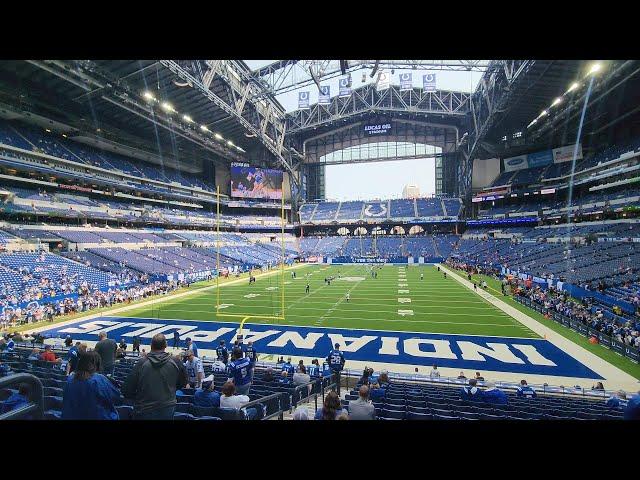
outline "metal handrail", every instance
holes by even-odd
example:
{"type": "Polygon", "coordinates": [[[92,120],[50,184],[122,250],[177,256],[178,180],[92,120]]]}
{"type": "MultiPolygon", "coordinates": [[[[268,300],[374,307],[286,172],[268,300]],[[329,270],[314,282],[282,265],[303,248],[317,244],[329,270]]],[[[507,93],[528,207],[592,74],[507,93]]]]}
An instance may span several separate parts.
{"type": "Polygon", "coordinates": [[[245,403],[239,408],[244,409],[259,405],[269,401],[275,398],[279,398],[279,409],[275,412],[267,416],[262,418],[262,420],[266,420],[278,416],[280,420],[284,420],[284,411],[282,407],[282,396],[287,394],[284,392],[279,392],[245,403]]]}
{"type": "Polygon", "coordinates": [[[0,415],[0,421],[5,420],[15,420],[25,418],[28,414],[33,413],[33,419],[44,419],[44,392],[42,383],[39,378],[31,374],[23,373],[17,373],[1,378],[0,379],[0,388],[5,388],[22,383],[26,383],[30,384],[32,388],[31,395],[31,403],[25,406],[0,415]]]}

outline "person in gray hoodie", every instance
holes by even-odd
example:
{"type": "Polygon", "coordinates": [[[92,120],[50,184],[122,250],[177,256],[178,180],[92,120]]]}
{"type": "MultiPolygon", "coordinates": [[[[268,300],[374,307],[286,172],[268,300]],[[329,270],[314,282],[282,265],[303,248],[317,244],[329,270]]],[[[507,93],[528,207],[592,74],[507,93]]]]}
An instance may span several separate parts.
{"type": "Polygon", "coordinates": [[[187,382],[187,372],[181,362],[176,362],[170,353],[166,352],[167,342],[164,334],[157,334],[152,338],[151,347],[151,352],[138,361],[126,379],[121,390],[124,398],[134,400],[134,419],[139,420],[172,420],[176,403],[176,390],[183,388],[187,382]]]}

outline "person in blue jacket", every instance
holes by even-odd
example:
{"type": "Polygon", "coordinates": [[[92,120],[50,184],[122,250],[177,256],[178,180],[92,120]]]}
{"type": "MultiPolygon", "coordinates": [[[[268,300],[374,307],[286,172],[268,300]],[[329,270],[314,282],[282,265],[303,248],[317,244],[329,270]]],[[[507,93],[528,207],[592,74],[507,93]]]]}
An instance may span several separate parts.
{"type": "Polygon", "coordinates": [[[508,402],[508,398],[505,392],[498,389],[493,382],[485,382],[486,389],[482,392],[482,399],[486,402],[491,404],[500,405],[506,405],[508,402]]]}
{"type": "Polygon", "coordinates": [[[69,376],[64,388],[62,416],[62,420],[119,420],[115,405],[120,398],[120,393],[107,377],[99,373],[101,360],[99,354],[93,351],[80,354],[75,372],[69,376]]]}
{"type": "Polygon", "coordinates": [[[214,390],[214,376],[211,375],[204,379],[203,378],[202,387],[195,392],[192,402],[194,406],[205,407],[220,407],[220,394],[214,390]]]}
{"type": "MultiPolygon", "coordinates": [[[[30,403],[29,398],[31,390],[29,384],[25,383],[21,383],[18,387],[18,392],[11,395],[3,402],[0,410],[0,414],[4,414],[21,407],[30,403]]],[[[29,419],[33,417],[28,416],[22,418],[29,419]]]]}
{"type": "Polygon", "coordinates": [[[640,420],[640,392],[636,395],[631,397],[628,401],[624,411],[624,420],[640,420]]]}

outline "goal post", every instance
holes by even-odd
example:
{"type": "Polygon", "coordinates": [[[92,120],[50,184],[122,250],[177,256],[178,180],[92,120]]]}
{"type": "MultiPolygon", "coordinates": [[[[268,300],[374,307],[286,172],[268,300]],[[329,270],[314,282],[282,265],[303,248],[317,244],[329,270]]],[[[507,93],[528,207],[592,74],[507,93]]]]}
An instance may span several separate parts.
{"type": "MultiPolygon", "coordinates": [[[[220,234],[221,216],[220,187],[217,185],[216,192],[217,209],[216,220],[216,294],[215,315],[216,319],[226,319],[239,322],[238,337],[242,339],[242,333],[245,322],[252,319],[259,320],[264,320],[274,322],[284,322],[285,318],[285,261],[286,257],[285,234],[286,217],[285,212],[284,191],[282,195],[280,209],[280,243],[279,248],[280,252],[279,267],[279,272],[266,272],[261,275],[272,276],[280,279],[279,285],[277,286],[280,294],[278,296],[277,315],[258,314],[246,312],[242,314],[242,305],[237,306],[240,313],[221,312],[221,291],[224,286],[220,281],[221,268],[220,259],[220,250],[222,244],[220,234]]],[[[253,269],[249,273],[253,276],[253,269]]]]}

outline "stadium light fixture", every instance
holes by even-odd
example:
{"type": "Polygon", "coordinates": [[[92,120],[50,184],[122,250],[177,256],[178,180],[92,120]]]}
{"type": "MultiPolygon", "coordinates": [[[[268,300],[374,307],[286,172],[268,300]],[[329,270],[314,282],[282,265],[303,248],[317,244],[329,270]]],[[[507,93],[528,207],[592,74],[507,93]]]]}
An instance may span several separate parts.
{"type": "Polygon", "coordinates": [[[188,115],[183,115],[183,117],[182,117],[185,122],[189,123],[193,123],[193,122],[192,118],[188,115]]]}
{"type": "Polygon", "coordinates": [[[601,70],[602,66],[600,63],[594,63],[590,68],[588,72],[588,75],[591,75],[596,73],[601,70]]]}
{"type": "Polygon", "coordinates": [[[175,112],[175,110],[172,105],[168,102],[163,102],[161,105],[162,109],[168,112],[175,112]]]}
{"type": "Polygon", "coordinates": [[[47,129],[44,130],[48,133],[51,133],[51,130],[47,128],[47,129]]]}
{"type": "Polygon", "coordinates": [[[148,91],[146,91],[143,93],[143,97],[148,100],[155,101],[156,99],[152,93],[148,91]]]}
{"type": "Polygon", "coordinates": [[[224,140],[222,136],[221,134],[220,136],[220,134],[216,132],[214,135],[215,138],[222,141],[223,140],[224,140]]]}
{"type": "Polygon", "coordinates": [[[543,110],[540,114],[538,118],[545,116],[548,113],[547,110],[543,110]]]}
{"type": "Polygon", "coordinates": [[[202,131],[207,132],[209,131],[208,127],[205,125],[201,125],[200,128],[202,131]]]}
{"type": "Polygon", "coordinates": [[[575,83],[572,83],[567,92],[568,93],[570,93],[571,92],[579,87],[579,84],[577,82],[573,82],[575,83]]]}
{"type": "Polygon", "coordinates": [[[562,98],[560,97],[558,97],[553,101],[552,106],[554,106],[562,102],[562,98]]]}
{"type": "Polygon", "coordinates": [[[230,140],[228,140],[227,143],[229,146],[234,146],[233,142],[230,140]]]}

